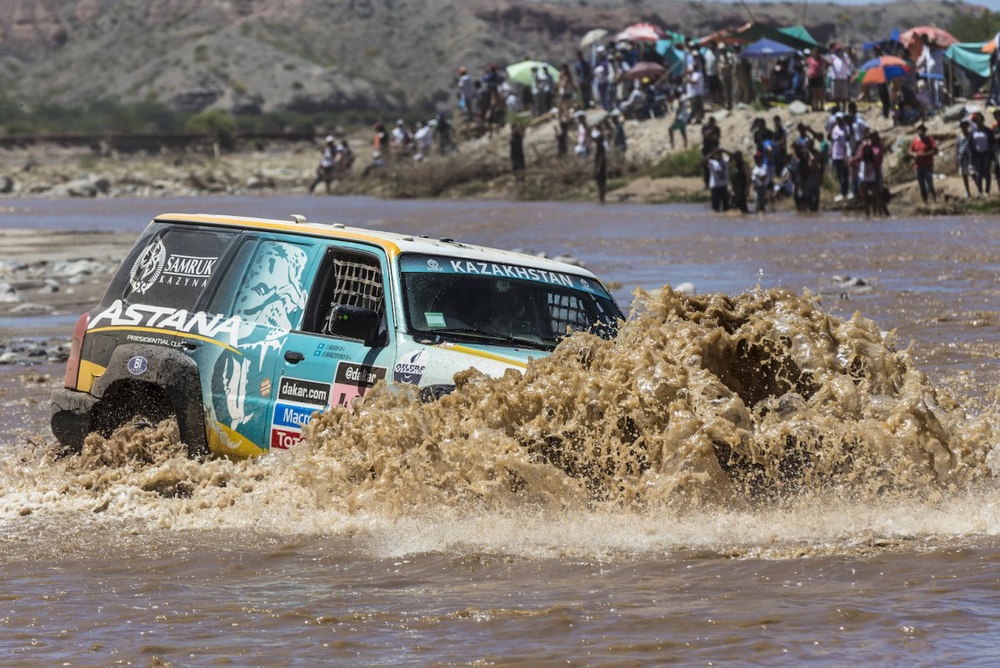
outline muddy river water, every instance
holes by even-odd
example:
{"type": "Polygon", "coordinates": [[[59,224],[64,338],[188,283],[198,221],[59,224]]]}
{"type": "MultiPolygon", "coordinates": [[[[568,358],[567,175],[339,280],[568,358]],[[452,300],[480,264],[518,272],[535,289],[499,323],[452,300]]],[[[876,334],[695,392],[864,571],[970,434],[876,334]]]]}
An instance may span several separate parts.
{"type": "MultiPolygon", "coordinates": [[[[574,337],[521,378],[467,378],[453,396],[424,407],[408,397],[379,392],[356,413],[316,417],[309,443],[286,455],[249,462],[191,462],[169,453],[169,428],[125,435],[104,445],[117,454],[53,458],[46,397],[63,373],[58,364],[0,367],[0,665],[134,666],[495,665],[568,666],[709,665],[993,665],[1000,624],[1000,510],[997,388],[1000,335],[1000,217],[871,220],[839,215],[712,216],[702,205],[627,206],[584,203],[429,202],[316,197],[219,198],[168,200],[12,201],[0,211],[0,229],[113,230],[127,243],[158,212],[195,212],[307,218],[576,257],[608,283],[627,312],[637,287],[647,291],[615,343],[574,337]],[[658,289],[692,283],[694,299],[658,289]]],[[[3,319],[3,336],[72,328],[75,312],[3,319]]]]}

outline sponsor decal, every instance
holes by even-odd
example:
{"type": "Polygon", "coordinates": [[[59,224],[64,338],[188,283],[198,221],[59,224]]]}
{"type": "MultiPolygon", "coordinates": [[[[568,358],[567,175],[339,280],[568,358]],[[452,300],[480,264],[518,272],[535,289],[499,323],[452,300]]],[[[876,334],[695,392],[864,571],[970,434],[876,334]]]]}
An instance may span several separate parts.
{"type": "Polygon", "coordinates": [[[142,375],[148,370],[148,360],[142,356],[134,356],[128,360],[126,367],[129,372],[133,375],[142,375]]]}
{"type": "Polygon", "coordinates": [[[130,342],[141,343],[155,345],[177,348],[179,348],[183,345],[181,341],[167,339],[159,337],[135,334],[127,334],[126,339],[130,342]]]}
{"type": "Polygon", "coordinates": [[[532,280],[569,287],[574,287],[572,278],[567,275],[540,269],[523,267],[512,265],[464,260],[450,260],[451,269],[456,273],[499,276],[501,277],[532,280]]]}
{"type": "Polygon", "coordinates": [[[317,407],[313,406],[306,406],[283,403],[275,403],[273,425],[275,428],[282,427],[301,430],[311,419],[313,413],[317,412],[317,407]]]}
{"type": "Polygon", "coordinates": [[[271,430],[270,447],[272,450],[277,449],[286,450],[299,444],[303,439],[301,431],[293,431],[282,429],[274,428],[271,430]]]}
{"type": "Polygon", "coordinates": [[[205,287],[215,268],[219,257],[209,256],[193,256],[173,254],[167,257],[160,281],[161,284],[185,287],[205,287]]]}
{"type": "Polygon", "coordinates": [[[214,256],[198,256],[175,254],[168,254],[162,240],[158,238],[150,243],[140,252],[129,273],[129,282],[134,292],[144,294],[155,285],[160,284],[178,287],[205,287],[215,268],[219,258],[214,256]]]}
{"type": "Polygon", "coordinates": [[[439,272],[469,275],[486,276],[539,282],[551,285],[582,290],[598,295],[607,296],[607,292],[599,282],[593,279],[546,269],[508,264],[501,262],[491,262],[463,259],[404,254],[400,260],[400,269],[404,272],[439,272]]]}
{"type": "Polygon", "coordinates": [[[200,311],[192,313],[186,310],[142,304],[133,304],[125,305],[122,300],[117,300],[107,308],[95,316],[90,322],[88,329],[93,331],[101,326],[112,327],[146,327],[204,336],[210,338],[216,337],[220,334],[229,334],[228,342],[233,345],[238,345],[241,320],[238,316],[230,317],[200,311]]]}
{"type": "Polygon", "coordinates": [[[418,385],[426,368],[428,353],[422,349],[414,353],[404,356],[394,367],[393,372],[393,380],[400,383],[405,383],[418,385]]]}
{"type": "Polygon", "coordinates": [[[261,381],[260,388],[260,392],[262,397],[267,397],[271,394],[272,384],[270,378],[265,378],[261,381]]]}
{"type": "Polygon", "coordinates": [[[345,406],[350,406],[355,398],[363,397],[367,391],[379,381],[386,378],[387,371],[386,367],[369,366],[350,362],[340,361],[335,372],[332,397],[334,405],[345,406]]]}
{"type": "Polygon", "coordinates": [[[314,351],[314,357],[320,357],[330,359],[348,359],[349,357],[344,346],[336,343],[323,343],[319,343],[314,351]]]}
{"type": "Polygon", "coordinates": [[[143,294],[155,285],[162,274],[166,259],[166,249],[161,239],[157,239],[150,243],[142,250],[131,268],[129,276],[129,282],[133,291],[143,294]]]}
{"type": "Polygon", "coordinates": [[[313,406],[325,407],[329,404],[330,384],[289,377],[282,377],[279,383],[278,396],[278,401],[286,401],[297,402],[313,406]]]}
{"type": "Polygon", "coordinates": [[[325,383],[290,377],[282,377],[279,381],[277,399],[272,418],[270,445],[271,449],[287,449],[296,445],[302,440],[302,429],[311,419],[314,413],[325,408],[328,404],[331,389],[329,383],[325,383]]]}

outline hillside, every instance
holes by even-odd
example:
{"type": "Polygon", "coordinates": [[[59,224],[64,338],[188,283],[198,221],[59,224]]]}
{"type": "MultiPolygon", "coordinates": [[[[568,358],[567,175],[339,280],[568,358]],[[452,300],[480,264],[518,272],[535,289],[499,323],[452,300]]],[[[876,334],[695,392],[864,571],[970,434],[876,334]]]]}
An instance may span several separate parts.
{"type": "MultiPolygon", "coordinates": [[[[445,107],[450,103],[455,68],[462,63],[477,71],[488,62],[509,63],[528,56],[560,62],[570,58],[580,37],[595,26],[615,30],[637,21],[650,20],[685,34],[700,35],[748,21],[748,11],[738,4],[641,0],[330,0],[4,0],[0,5],[0,86],[6,95],[30,107],[42,103],[76,106],[104,98],[128,103],[154,99],[178,110],[223,109],[237,113],[283,110],[304,112],[445,107]]],[[[928,24],[948,25],[955,13],[982,9],[962,2],[907,1],[850,8],[827,3],[753,4],[748,7],[757,20],[784,24],[804,22],[819,40],[858,42],[887,35],[891,28],[928,24]]]]}

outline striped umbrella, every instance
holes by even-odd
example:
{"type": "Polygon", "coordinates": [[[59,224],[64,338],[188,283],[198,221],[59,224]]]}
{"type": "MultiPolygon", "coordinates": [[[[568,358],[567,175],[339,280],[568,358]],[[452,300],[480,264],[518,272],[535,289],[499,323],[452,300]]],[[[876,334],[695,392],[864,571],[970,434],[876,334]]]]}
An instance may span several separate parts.
{"type": "Polygon", "coordinates": [[[859,67],[859,72],[856,80],[863,85],[880,84],[905,75],[913,70],[913,65],[909,61],[893,56],[882,56],[866,62],[859,67]]]}

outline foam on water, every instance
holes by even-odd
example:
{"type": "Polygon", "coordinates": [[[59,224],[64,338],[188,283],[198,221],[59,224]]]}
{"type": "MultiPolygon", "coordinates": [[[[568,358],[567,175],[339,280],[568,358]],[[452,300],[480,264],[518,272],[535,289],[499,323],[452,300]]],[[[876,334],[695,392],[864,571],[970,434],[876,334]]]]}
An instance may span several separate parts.
{"type": "Polygon", "coordinates": [[[525,372],[493,380],[471,371],[458,375],[456,392],[428,405],[398,387],[379,387],[351,410],[337,408],[315,417],[306,429],[306,442],[290,452],[246,462],[187,460],[173,422],[146,429],[127,427],[107,440],[91,434],[81,455],[57,459],[46,445],[32,445],[0,464],[0,521],[9,526],[32,519],[87,514],[96,522],[133,520],[165,530],[229,529],[358,537],[371,551],[388,556],[442,550],[585,556],[684,550],[738,556],[790,556],[890,548],[897,542],[993,536],[1000,530],[994,468],[996,411],[979,407],[973,411],[943,389],[936,388],[873,322],[857,315],[845,320],[821,312],[811,296],[765,290],[732,298],[719,295],[688,297],[666,288],[653,295],[638,295],[636,311],[612,342],[581,333],[568,337],[550,357],[531,362],[525,372]]]}

